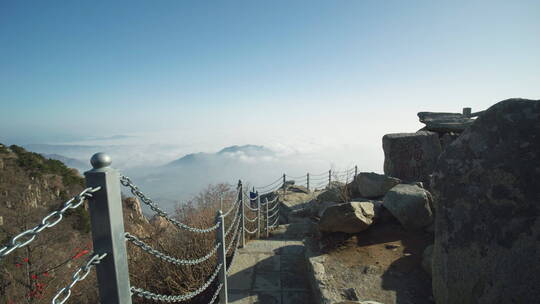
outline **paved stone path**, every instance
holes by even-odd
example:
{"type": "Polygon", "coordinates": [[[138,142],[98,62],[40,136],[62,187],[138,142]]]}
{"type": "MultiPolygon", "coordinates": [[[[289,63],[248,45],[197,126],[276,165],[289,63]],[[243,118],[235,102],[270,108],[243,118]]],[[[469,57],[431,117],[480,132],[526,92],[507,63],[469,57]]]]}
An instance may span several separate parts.
{"type": "Polygon", "coordinates": [[[254,240],[247,242],[246,246],[239,251],[228,278],[229,303],[240,304],[313,304],[311,291],[309,285],[309,278],[306,266],[305,253],[305,247],[301,239],[306,227],[303,223],[293,223],[286,225],[282,225],[274,232],[272,237],[268,239],[254,240]]]}

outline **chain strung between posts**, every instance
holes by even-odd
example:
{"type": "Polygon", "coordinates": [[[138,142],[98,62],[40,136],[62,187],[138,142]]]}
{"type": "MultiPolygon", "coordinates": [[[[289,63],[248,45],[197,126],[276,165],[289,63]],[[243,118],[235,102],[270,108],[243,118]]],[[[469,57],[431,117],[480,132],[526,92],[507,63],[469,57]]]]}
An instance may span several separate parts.
{"type": "MultiPolygon", "coordinates": [[[[231,241],[227,247],[227,250],[226,248],[225,253],[229,253],[229,250],[231,250],[231,247],[234,242],[235,238],[236,240],[240,234],[237,232],[239,232],[241,227],[240,226],[240,221],[238,221],[237,225],[236,223],[236,228],[235,228],[233,236],[231,237],[231,241]]],[[[224,242],[227,243],[227,241],[224,242]]]]}
{"type": "Polygon", "coordinates": [[[149,291],[139,288],[132,286],[131,289],[132,294],[148,299],[165,302],[177,302],[186,301],[191,299],[198,295],[208,288],[217,276],[220,270],[224,263],[220,263],[215,270],[207,282],[206,282],[200,287],[196,290],[182,295],[166,295],[153,293],[149,291]]]}
{"type": "Polygon", "coordinates": [[[149,206],[156,214],[164,218],[173,224],[178,228],[187,230],[191,232],[200,233],[206,233],[214,231],[220,226],[217,222],[215,225],[208,228],[197,228],[189,226],[174,219],[170,217],[166,212],[159,208],[158,204],[157,204],[143,194],[136,185],[133,184],[129,178],[125,176],[121,176],[120,182],[124,186],[130,188],[131,193],[140,198],[142,202],[149,206]]]}
{"type": "Polygon", "coordinates": [[[240,200],[236,199],[236,201],[227,212],[226,211],[223,215],[224,218],[228,216],[239,204],[240,200]]]}
{"type": "Polygon", "coordinates": [[[267,218],[272,218],[278,214],[279,213],[279,209],[277,210],[272,214],[267,216],[269,217],[267,218]]]}
{"type": "Polygon", "coordinates": [[[240,209],[238,209],[238,210],[235,215],[235,216],[230,224],[230,227],[226,230],[225,235],[225,237],[227,237],[229,233],[234,229],[232,228],[240,223],[240,218],[239,213],[240,215],[240,209]],[[235,223],[236,221],[236,225],[235,223]]]}
{"type": "Polygon", "coordinates": [[[274,206],[268,209],[268,212],[273,211],[277,208],[279,207],[279,203],[276,203],[274,206]]]}
{"type": "Polygon", "coordinates": [[[269,227],[274,228],[278,226],[279,225],[277,225],[280,218],[279,215],[278,216],[274,222],[274,223],[269,226],[269,227]]]}
{"type": "MultiPolygon", "coordinates": [[[[228,274],[230,272],[231,266],[232,266],[238,251],[238,246],[240,239],[239,233],[238,232],[238,237],[236,237],[236,242],[235,249],[231,258],[230,262],[228,266],[226,264],[226,273],[228,274]]],[[[239,229],[238,231],[240,231],[239,229]]],[[[227,251],[228,253],[228,250],[227,251]]]]}
{"type": "Polygon", "coordinates": [[[258,211],[258,208],[252,208],[248,205],[244,203],[245,207],[246,207],[250,210],[255,212],[258,211]]]}
{"type": "Polygon", "coordinates": [[[23,247],[34,241],[38,234],[44,230],[52,227],[58,224],[63,218],[65,212],[69,209],[75,209],[82,205],[86,198],[93,196],[91,195],[102,188],[98,187],[94,188],[86,188],[81,193],[65,202],[62,208],[52,212],[43,218],[40,224],[31,229],[25,231],[12,238],[9,244],[1,248],[0,249],[0,260],[15,250],[23,247]]]}
{"type": "Polygon", "coordinates": [[[153,248],[139,239],[135,236],[127,232],[125,234],[125,238],[136,246],[147,252],[152,255],[158,258],[176,265],[194,265],[199,264],[207,260],[214,255],[217,251],[219,244],[216,244],[210,251],[207,255],[197,259],[179,259],[172,257],[157,250],[153,248]]]}
{"type": "Polygon", "coordinates": [[[248,221],[248,222],[252,222],[253,224],[253,222],[257,221],[258,217],[257,215],[254,219],[250,219],[246,216],[244,216],[244,219],[248,221]]]}
{"type": "Polygon", "coordinates": [[[257,231],[256,227],[255,230],[252,231],[248,230],[245,226],[244,229],[247,233],[251,234],[255,234],[257,231]]]}
{"type": "Polygon", "coordinates": [[[67,301],[71,294],[71,289],[79,282],[83,280],[87,277],[94,265],[98,264],[107,256],[107,252],[101,255],[95,254],[89,258],[85,264],[76,271],[72,277],[71,283],[67,286],[58,291],[52,301],[52,304],[62,304],[67,301]],[[63,297],[60,301],[59,299],[62,295],[63,297]]]}
{"type": "Polygon", "coordinates": [[[223,283],[221,283],[217,288],[210,302],[208,303],[210,304],[214,304],[214,303],[216,300],[223,286],[223,283]]]}

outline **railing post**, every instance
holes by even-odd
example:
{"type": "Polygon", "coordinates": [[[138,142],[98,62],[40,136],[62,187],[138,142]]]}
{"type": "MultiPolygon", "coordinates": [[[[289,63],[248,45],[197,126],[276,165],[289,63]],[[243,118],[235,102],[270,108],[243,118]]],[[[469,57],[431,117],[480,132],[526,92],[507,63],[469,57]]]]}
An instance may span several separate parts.
{"type": "Polygon", "coordinates": [[[240,248],[243,248],[245,245],[245,217],[244,202],[244,198],[243,187],[241,181],[239,181],[239,192],[240,198],[239,196],[240,202],[240,213],[241,211],[240,218],[240,222],[241,227],[240,230],[240,248]]]}
{"type": "Polygon", "coordinates": [[[260,239],[261,225],[261,208],[260,197],[257,191],[257,239],[260,239]]]}
{"type": "Polygon", "coordinates": [[[220,209],[222,212],[223,208],[223,194],[221,194],[220,197],[220,209]]]}
{"type": "Polygon", "coordinates": [[[328,185],[332,184],[331,183],[331,169],[329,170],[328,181],[328,185]]]}
{"type": "Polygon", "coordinates": [[[284,196],[283,200],[285,200],[286,190],[286,174],[283,174],[283,196],[284,196]]]}
{"type": "Polygon", "coordinates": [[[85,172],[86,182],[87,187],[102,187],[99,191],[95,192],[89,202],[94,253],[99,254],[107,253],[106,257],[96,266],[98,286],[101,303],[122,304],[132,304],[130,287],[127,254],[125,240],[120,184],[120,174],[114,169],[109,167],[112,161],[110,157],[103,153],[96,153],[91,157],[92,170],[85,172]]]}
{"type": "Polygon", "coordinates": [[[353,180],[354,179],[355,179],[358,174],[358,169],[356,164],[355,166],[355,172],[353,180]]]}
{"type": "Polygon", "coordinates": [[[309,180],[310,182],[309,177],[309,173],[307,173],[307,188],[308,192],[310,189],[310,185],[309,180]]]}
{"type": "MultiPolygon", "coordinates": [[[[219,228],[217,229],[216,240],[220,245],[219,246],[217,254],[218,260],[218,266],[221,262],[222,265],[219,272],[218,276],[220,284],[223,284],[219,294],[219,304],[228,304],[227,283],[227,276],[226,253],[226,249],[225,240],[226,242],[225,233],[225,223],[222,211],[218,210],[216,218],[216,223],[219,224],[219,228]]],[[[231,239],[231,243],[235,240],[231,239]]],[[[228,266],[231,267],[232,265],[228,266]]]]}
{"type": "Polygon", "coordinates": [[[268,198],[265,198],[266,202],[265,207],[265,216],[266,222],[265,220],[266,232],[266,238],[270,237],[269,236],[269,207],[268,198]]]}

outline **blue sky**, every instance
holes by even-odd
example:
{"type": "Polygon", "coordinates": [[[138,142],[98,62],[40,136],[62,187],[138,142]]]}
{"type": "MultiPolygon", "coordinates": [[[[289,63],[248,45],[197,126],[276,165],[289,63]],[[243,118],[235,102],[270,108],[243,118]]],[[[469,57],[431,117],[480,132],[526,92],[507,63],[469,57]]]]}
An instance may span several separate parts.
{"type": "Polygon", "coordinates": [[[310,144],[325,147],[347,144],[345,158],[351,162],[361,153],[368,156],[366,162],[381,161],[380,137],[389,132],[414,131],[420,128],[416,115],[417,111],[459,111],[467,105],[478,111],[509,97],[540,98],[540,1],[0,1],[0,142],[13,143],[81,142],[90,137],[128,135],[140,142],[177,144],[192,152],[217,149],[227,145],[253,143],[300,149],[310,144]]]}

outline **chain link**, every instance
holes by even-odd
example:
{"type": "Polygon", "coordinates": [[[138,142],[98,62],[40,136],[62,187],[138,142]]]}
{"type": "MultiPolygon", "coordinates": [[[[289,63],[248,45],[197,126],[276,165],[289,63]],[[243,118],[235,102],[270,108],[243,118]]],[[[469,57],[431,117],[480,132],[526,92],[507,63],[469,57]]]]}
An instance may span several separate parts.
{"type": "Polygon", "coordinates": [[[232,228],[240,223],[240,210],[238,210],[235,215],[235,216],[230,224],[230,227],[226,230],[225,235],[225,237],[227,237],[229,233],[234,229],[232,228]],[[235,223],[236,221],[236,225],[235,223]]]}
{"type": "Polygon", "coordinates": [[[223,283],[221,283],[217,288],[210,302],[208,303],[210,304],[214,304],[214,303],[216,300],[223,286],[223,283]]]}
{"type": "Polygon", "coordinates": [[[102,259],[103,259],[107,256],[107,252],[101,255],[95,254],[89,258],[85,264],[76,271],[72,277],[71,283],[67,286],[58,291],[52,301],[52,304],[62,304],[67,301],[71,294],[71,289],[79,282],[85,279],[89,274],[92,268],[96,265],[100,263],[102,259]],[[60,301],[59,299],[62,295],[63,297],[60,301]]]}
{"type": "Polygon", "coordinates": [[[96,188],[86,188],[81,193],[65,202],[61,209],[53,211],[42,219],[41,223],[34,227],[19,234],[12,239],[9,244],[1,248],[0,249],[0,260],[15,250],[24,247],[34,241],[38,234],[44,230],[52,227],[58,224],[63,218],[65,212],[69,209],[75,209],[82,205],[85,199],[92,196],[93,193],[101,189],[100,186],[96,188]]]}
{"type": "Polygon", "coordinates": [[[234,209],[236,209],[237,206],[239,206],[240,200],[237,199],[236,201],[227,212],[226,211],[223,215],[224,218],[228,216],[234,209]]]}
{"type": "Polygon", "coordinates": [[[174,219],[169,216],[166,212],[159,208],[158,204],[157,204],[143,194],[136,185],[133,184],[129,178],[125,176],[121,176],[120,181],[123,186],[130,188],[131,193],[140,198],[142,202],[149,206],[156,214],[164,218],[173,224],[178,228],[187,230],[191,232],[200,233],[206,233],[214,231],[220,226],[217,222],[215,225],[208,228],[197,228],[189,226],[174,219]]]}
{"type": "Polygon", "coordinates": [[[207,260],[214,255],[217,251],[219,244],[217,244],[212,248],[208,254],[203,257],[196,259],[179,259],[172,257],[157,250],[153,248],[139,239],[135,236],[127,232],[125,234],[125,238],[136,246],[156,257],[163,260],[176,265],[194,265],[199,264],[207,260]]]}
{"type": "Polygon", "coordinates": [[[243,218],[249,222],[253,222],[252,223],[257,221],[258,217],[257,215],[254,219],[250,219],[246,216],[243,218]]]}
{"type": "MultiPolygon", "coordinates": [[[[231,258],[230,262],[228,266],[226,266],[226,273],[229,274],[231,267],[232,266],[238,251],[238,246],[240,239],[239,233],[237,233],[238,237],[236,237],[236,242],[235,249],[231,258]]],[[[228,248],[227,253],[229,250],[228,248]]],[[[239,229],[238,231],[240,231],[239,229]]]]}
{"type": "Polygon", "coordinates": [[[269,227],[274,228],[278,226],[277,224],[278,224],[280,218],[279,214],[278,216],[274,222],[274,223],[269,226],[269,227]]]}
{"type": "Polygon", "coordinates": [[[269,215],[268,214],[268,218],[272,218],[278,214],[280,210],[278,210],[280,209],[276,210],[273,214],[269,215]]]}
{"type": "Polygon", "coordinates": [[[229,244],[226,249],[226,253],[228,253],[232,247],[233,243],[238,242],[239,237],[241,228],[240,226],[237,226],[235,233],[231,239],[229,244]]]}
{"type": "Polygon", "coordinates": [[[200,287],[196,290],[182,295],[166,295],[153,293],[149,291],[139,288],[132,286],[131,289],[132,294],[148,299],[165,302],[177,302],[186,301],[191,299],[198,295],[208,288],[217,276],[220,270],[224,263],[220,263],[215,270],[207,282],[200,287]]]}
{"type": "Polygon", "coordinates": [[[247,204],[244,203],[245,207],[246,207],[250,210],[255,212],[258,211],[258,208],[252,208],[247,204]]]}
{"type": "Polygon", "coordinates": [[[252,231],[248,230],[245,226],[244,229],[247,233],[252,234],[256,234],[257,232],[257,228],[254,228],[256,229],[252,231]]]}
{"type": "Polygon", "coordinates": [[[272,207],[268,209],[268,212],[272,211],[279,207],[279,202],[277,203],[272,207]]]}

